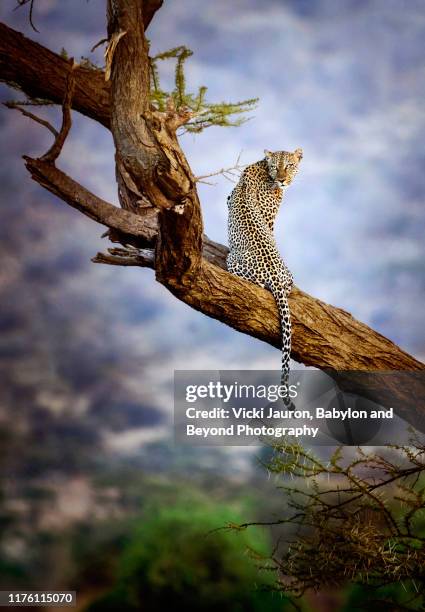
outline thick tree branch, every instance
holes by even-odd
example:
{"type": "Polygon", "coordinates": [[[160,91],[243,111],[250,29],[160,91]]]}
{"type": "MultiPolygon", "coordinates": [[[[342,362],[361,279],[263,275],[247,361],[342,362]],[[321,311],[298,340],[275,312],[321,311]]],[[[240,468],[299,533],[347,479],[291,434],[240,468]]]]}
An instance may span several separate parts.
{"type": "Polygon", "coordinates": [[[96,196],[53,165],[45,161],[24,156],[25,164],[33,179],[43,187],[73,207],[92,219],[118,232],[124,236],[133,237],[139,246],[153,245],[157,235],[157,224],[156,215],[149,215],[145,217],[138,216],[131,212],[117,207],[96,196]]]}
{"type": "MultiPolygon", "coordinates": [[[[29,97],[47,99],[55,103],[61,104],[64,96],[68,71],[67,60],[39,44],[29,39],[19,32],[0,22],[0,80],[10,85],[18,85],[29,97]]],[[[75,92],[73,100],[73,108],[84,115],[94,119],[103,125],[109,128],[110,118],[110,85],[105,81],[104,72],[79,66],[75,74],[75,92]]],[[[163,0],[151,0],[144,3],[143,15],[144,29],[146,30],[157,10],[161,7],[163,0]]]]}
{"type": "MultiPolygon", "coordinates": [[[[30,97],[46,99],[61,105],[64,97],[69,69],[68,61],[2,23],[0,23],[0,80],[10,85],[16,85],[30,97]]],[[[109,94],[109,84],[105,83],[103,71],[90,69],[79,66],[75,71],[75,90],[73,98],[73,105],[74,109],[108,127],[110,119],[109,94]]]]}
{"type": "MultiPolygon", "coordinates": [[[[149,247],[154,249],[158,233],[158,212],[154,209],[147,209],[145,215],[141,216],[118,207],[101,199],[54,166],[41,160],[24,156],[26,166],[32,177],[37,183],[68,204],[91,219],[109,228],[107,233],[112,241],[127,244],[131,243],[139,248],[149,247]]],[[[203,243],[203,255],[210,262],[226,270],[226,248],[204,236],[203,243]]],[[[131,265],[139,265],[135,260],[131,265]]]]}
{"type": "Polygon", "coordinates": [[[186,290],[197,274],[201,264],[202,242],[202,217],[193,174],[176,138],[175,131],[190,116],[183,111],[177,112],[170,100],[166,114],[153,110],[150,105],[150,64],[148,54],[148,45],[144,35],[143,17],[145,2],[130,0],[114,0],[114,12],[108,4],[108,31],[112,42],[118,39],[111,62],[111,128],[115,143],[120,199],[122,206],[137,212],[140,198],[160,209],[159,215],[158,238],[156,246],[156,276],[159,281],[177,291],[186,290]]]}

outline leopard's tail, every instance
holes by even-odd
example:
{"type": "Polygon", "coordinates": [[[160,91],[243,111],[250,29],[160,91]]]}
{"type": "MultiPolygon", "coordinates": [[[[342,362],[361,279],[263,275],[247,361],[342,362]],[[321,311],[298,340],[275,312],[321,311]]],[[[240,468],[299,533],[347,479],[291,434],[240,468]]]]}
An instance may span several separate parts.
{"type": "MultiPolygon", "coordinates": [[[[291,348],[291,337],[292,333],[291,326],[291,318],[287,294],[284,287],[281,284],[269,287],[276,301],[280,317],[282,338],[282,352],[281,375],[281,385],[288,387],[289,383],[290,360],[291,348]]],[[[288,405],[292,403],[288,395],[288,401],[283,402],[288,405]]]]}

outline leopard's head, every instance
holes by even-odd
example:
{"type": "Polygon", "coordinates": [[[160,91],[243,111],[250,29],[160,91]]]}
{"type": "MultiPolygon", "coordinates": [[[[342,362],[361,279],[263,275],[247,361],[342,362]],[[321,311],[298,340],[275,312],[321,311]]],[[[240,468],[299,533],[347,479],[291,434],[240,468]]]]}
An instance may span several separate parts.
{"type": "Polygon", "coordinates": [[[303,151],[299,148],[293,152],[281,151],[273,152],[266,150],[264,152],[269,174],[272,180],[281,187],[286,187],[291,183],[298,170],[299,163],[303,156],[303,151]]]}

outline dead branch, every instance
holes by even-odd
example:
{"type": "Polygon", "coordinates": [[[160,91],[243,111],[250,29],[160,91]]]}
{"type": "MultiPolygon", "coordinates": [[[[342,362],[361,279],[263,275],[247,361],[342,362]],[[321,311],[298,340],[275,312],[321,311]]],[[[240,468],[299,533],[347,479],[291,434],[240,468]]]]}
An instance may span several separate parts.
{"type": "Polygon", "coordinates": [[[157,234],[156,220],[153,216],[141,217],[131,212],[117,207],[99,198],[79,184],[49,162],[24,156],[24,160],[33,180],[71,206],[97,222],[115,230],[124,236],[128,234],[135,239],[140,245],[153,242],[157,234]]]}
{"type": "Polygon", "coordinates": [[[99,263],[122,266],[133,266],[135,265],[154,269],[155,257],[154,249],[137,249],[127,246],[127,248],[109,248],[107,253],[98,253],[92,260],[93,263],[99,263]]]}
{"type": "Polygon", "coordinates": [[[223,168],[218,171],[204,175],[199,176],[195,177],[195,181],[201,183],[211,185],[215,184],[204,180],[208,178],[221,175],[225,178],[231,182],[236,183],[239,179],[242,172],[247,165],[248,164],[240,164],[241,151],[238,156],[238,157],[234,166],[226,168],[223,168]]]}
{"type": "Polygon", "coordinates": [[[108,38],[103,38],[101,39],[91,47],[90,52],[92,53],[99,47],[106,43],[108,43],[108,38]]]}
{"type": "Polygon", "coordinates": [[[118,44],[120,40],[127,32],[125,31],[119,31],[121,32],[114,33],[109,40],[108,45],[106,49],[104,54],[105,62],[105,82],[110,80],[113,58],[115,49],[118,44]]]}
{"type": "Polygon", "coordinates": [[[52,147],[42,156],[41,160],[53,164],[61,153],[63,146],[71,128],[72,123],[71,114],[71,105],[75,86],[74,75],[74,71],[76,66],[72,58],[69,62],[69,71],[66,83],[66,89],[62,109],[62,125],[60,130],[56,137],[52,147]]]}
{"type": "Polygon", "coordinates": [[[14,102],[11,101],[3,103],[6,108],[18,110],[21,114],[45,127],[57,138],[59,133],[53,125],[49,122],[28,111],[25,110],[18,101],[14,102]]]}

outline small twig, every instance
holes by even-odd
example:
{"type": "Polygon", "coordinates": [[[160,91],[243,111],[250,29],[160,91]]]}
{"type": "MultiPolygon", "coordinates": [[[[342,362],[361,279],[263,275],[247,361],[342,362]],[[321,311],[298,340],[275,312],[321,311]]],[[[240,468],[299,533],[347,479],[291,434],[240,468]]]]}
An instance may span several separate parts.
{"type": "Polygon", "coordinates": [[[198,182],[209,185],[213,185],[216,184],[203,180],[214,176],[222,175],[231,182],[236,183],[239,178],[242,171],[249,164],[242,164],[244,165],[239,164],[242,151],[239,154],[235,165],[231,167],[227,168],[223,168],[216,172],[208,174],[195,177],[195,182],[198,182]],[[237,177],[237,180],[233,180],[233,177],[237,177]]]}
{"type": "Polygon", "coordinates": [[[19,111],[25,116],[45,127],[57,138],[59,135],[58,131],[46,120],[42,119],[36,115],[28,111],[21,107],[19,102],[13,102],[9,101],[2,104],[6,107],[10,109],[14,109],[19,111]]]}
{"type": "Polygon", "coordinates": [[[71,109],[72,99],[75,87],[74,71],[77,66],[73,59],[71,59],[69,72],[67,78],[65,95],[62,108],[62,125],[59,133],[58,133],[52,146],[45,155],[40,158],[44,162],[54,163],[62,151],[63,146],[71,128],[72,123],[71,114],[71,109]]]}
{"type": "Polygon", "coordinates": [[[91,48],[90,52],[92,53],[99,47],[104,44],[108,42],[109,39],[108,38],[104,38],[99,41],[91,48]]]}
{"type": "Polygon", "coordinates": [[[26,100],[13,100],[7,101],[12,104],[16,104],[20,106],[55,106],[55,103],[50,101],[50,100],[39,98],[30,98],[26,100]]]}
{"type": "Polygon", "coordinates": [[[39,31],[35,26],[33,22],[33,18],[34,0],[17,0],[17,5],[14,10],[15,10],[29,3],[30,4],[29,13],[29,21],[31,26],[33,30],[39,33],[39,31]]]}

